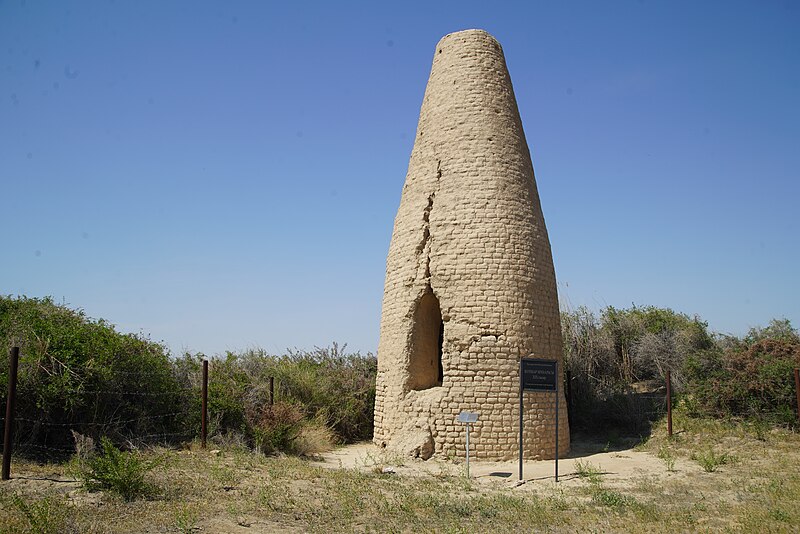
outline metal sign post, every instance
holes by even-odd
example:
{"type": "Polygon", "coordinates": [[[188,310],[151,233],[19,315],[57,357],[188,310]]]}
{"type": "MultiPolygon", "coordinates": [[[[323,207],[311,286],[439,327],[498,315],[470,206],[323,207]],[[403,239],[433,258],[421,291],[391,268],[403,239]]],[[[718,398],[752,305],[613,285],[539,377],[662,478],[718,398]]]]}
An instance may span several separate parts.
{"type": "Polygon", "coordinates": [[[524,392],[528,391],[539,392],[552,392],[556,394],[555,401],[555,481],[558,482],[559,431],[559,399],[558,376],[558,360],[552,360],[529,358],[520,358],[519,424],[519,481],[523,482],[524,423],[523,425],[524,392]]]}
{"type": "Polygon", "coordinates": [[[478,421],[479,414],[466,411],[463,411],[458,414],[457,421],[465,424],[466,428],[466,475],[469,479],[469,462],[470,454],[469,439],[470,425],[478,421]]]}

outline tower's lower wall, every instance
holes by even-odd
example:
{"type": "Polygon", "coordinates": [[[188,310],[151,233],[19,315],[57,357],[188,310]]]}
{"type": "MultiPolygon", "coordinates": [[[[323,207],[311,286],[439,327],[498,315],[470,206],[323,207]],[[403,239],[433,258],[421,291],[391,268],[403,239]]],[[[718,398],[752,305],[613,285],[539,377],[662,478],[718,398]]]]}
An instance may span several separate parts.
{"type": "MultiPolygon", "coordinates": [[[[446,457],[463,457],[465,453],[465,427],[455,419],[461,411],[479,412],[479,421],[471,427],[470,450],[474,458],[492,460],[505,460],[517,458],[519,448],[519,372],[518,353],[500,339],[490,336],[485,336],[474,342],[470,352],[462,357],[459,368],[446,370],[442,386],[419,391],[412,391],[389,400],[385,392],[389,389],[386,379],[390,371],[384,370],[378,380],[378,402],[376,407],[374,440],[377,445],[397,449],[404,454],[412,454],[429,431],[434,454],[446,457]],[[491,370],[480,365],[481,360],[491,360],[491,370]]],[[[555,452],[555,393],[526,392],[524,396],[523,424],[524,434],[524,458],[529,459],[552,459],[555,452]]],[[[567,407],[562,390],[559,399],[559,455],[566,455],[570,446],[567,407]]]]}

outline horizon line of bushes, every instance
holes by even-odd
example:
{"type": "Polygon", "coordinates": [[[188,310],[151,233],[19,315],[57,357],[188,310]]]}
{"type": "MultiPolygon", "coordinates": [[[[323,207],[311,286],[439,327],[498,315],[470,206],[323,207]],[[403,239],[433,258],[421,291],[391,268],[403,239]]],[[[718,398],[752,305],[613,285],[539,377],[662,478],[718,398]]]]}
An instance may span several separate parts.
{"type": "MultiPolygon", "coordinates": [[[[758,418],[771,424],[797,427],[792,369],[800,366],[800,336],[787,319],[772,320],[767,327],[752,329],[742,338],[711,333],[703,320],[665,308],[635,305],[625,310],[608,306],[597,314],[584,307],[561,311],[565,369],[570,375],[572,430],[589,432],[615,430],[634,434],[649,431],[649,424],[663,413],[663,395],[641,395],[642,384],[662,382],[666,371],[670,370],[677,399],[693,416],[758,418]]],[[[97,442],[104,436],[127,448],[149,443],[181,444],[194,439],[199,435],[202,352],[171,357],[167,347],[138,334],[120,334],[108,321],[88,318],[84,312],[53,303],[53,299],[0,296],[0,347],[21,346],[15,433],[18,449],[34,456],[64,456],[75,447],[74,431],[97,442]]],[[[210,357],[209,404],[209,437],[213,441],[233,443],[270,453],[278,451],[313,454],[333,445],[372,438],[377,356],[350,352],[335,343],[331,347],[272,355],[258,348],[210,357]],[[275,377],[276,405],[269,405],[269,377],[275,377]]],[[[0,355],[0,392],[7,389],[8,361],[0,355]]],[[[0,398],[0,417],[5,411],[5,395],[0,398]]]]}
{"type": "MultiPolygon", "coordinates": [[[[120,334],[108,321],[90,319],[84,312],[53,303],[52,298],[0,297],[0,347],[20,346],[21,351],[17,387],[15,427],[15,450],[33,457],[67,457],[75,448],[75,441],[87,437],[98,444],[103,436],[126,448],[147,444],[181,444],[199,437],[201,413],[202,360],[209,359],[210,368],[208,390],[209,436],[212,442],[234,443],[269,453],[279,451],[312,454],[335,445],[371,438],[377,361],[373,354],[351,353],[338,344],[309,351],[291,350],[278,356],[256,349],[207,358],[202,352],[171,357],[168,348],[139,334],[120,334]],[[275,405],[269,404],[269,376],[275,379],[275,405]]],[[[0,392],[8,390],[8,358],[0,355],[0,392]]],[[[0,399],[0,414],[5,414],[5,394],[0,399]]]]}

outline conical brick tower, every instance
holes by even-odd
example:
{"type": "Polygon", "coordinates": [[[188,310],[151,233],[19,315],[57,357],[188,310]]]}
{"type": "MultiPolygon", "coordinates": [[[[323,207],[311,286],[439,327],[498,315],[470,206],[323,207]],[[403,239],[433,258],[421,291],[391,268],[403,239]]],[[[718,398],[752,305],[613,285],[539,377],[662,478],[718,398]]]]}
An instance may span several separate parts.
{"type": "MultiPolygon", "coordinates": [[[[526,357],[562,359],[562,344],[555,275],[549,241],[542,213],[530,156],[502,49],[495,39],[483,30],[468,30],[447,35],[437,44],[388,255],[379,347],[374,440],[378,445],[423,458],[436,454],[464,456],[465,431],[455,418],[462,409],[481,414],[471,433],[471,452],[479,459],[510,459],[518,454],[519,358],[526,357]]],[[[525,393],[525,458],[554,458],[555,396],[551,393],[525,393]]],[[[569,452],[569,432],[562,390],[560,420],[560,454],[569,452]]]]}

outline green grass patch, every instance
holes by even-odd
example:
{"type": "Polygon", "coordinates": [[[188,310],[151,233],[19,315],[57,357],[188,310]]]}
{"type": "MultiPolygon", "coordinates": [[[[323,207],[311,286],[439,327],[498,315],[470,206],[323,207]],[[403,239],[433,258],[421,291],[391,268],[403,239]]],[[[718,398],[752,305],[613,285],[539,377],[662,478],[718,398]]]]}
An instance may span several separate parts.
{"type": "Polygon", "coordinates": [[[707,472],[715,472],[719,466],[730,464],[736,462],[736,457],[728,453],[718,453],[712,447],[705,450],[693,453],[690,457],[691,459],[696,461],[707,472]]]}

